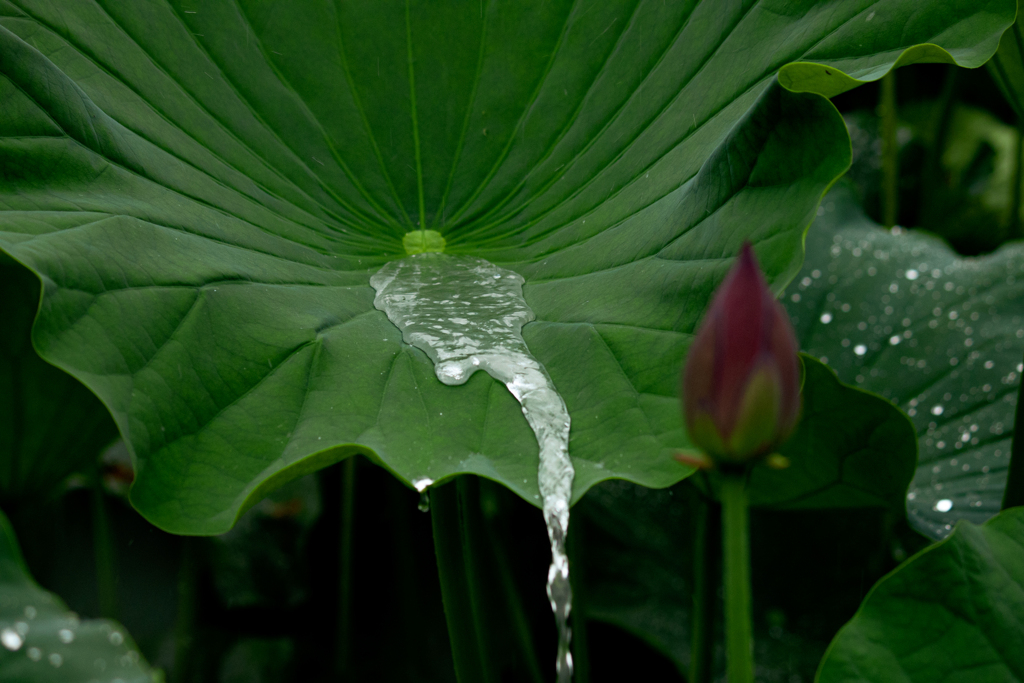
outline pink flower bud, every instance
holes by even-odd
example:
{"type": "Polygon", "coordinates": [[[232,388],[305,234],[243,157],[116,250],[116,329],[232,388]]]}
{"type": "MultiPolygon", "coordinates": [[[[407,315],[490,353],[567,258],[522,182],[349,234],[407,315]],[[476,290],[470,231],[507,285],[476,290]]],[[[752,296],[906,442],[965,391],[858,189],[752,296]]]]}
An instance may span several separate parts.
{"type": "Polygon", "coordinates": [[[787,315],[766,284],[749,243],[745,243],[737,261],[717,291],[690,348],[683,375],[684,417],[691,441],[714,459],[739,463],[769,454],[791,434],[799,418],[800,406],[799,386],[800,374],[796,339],[787,315]]]}

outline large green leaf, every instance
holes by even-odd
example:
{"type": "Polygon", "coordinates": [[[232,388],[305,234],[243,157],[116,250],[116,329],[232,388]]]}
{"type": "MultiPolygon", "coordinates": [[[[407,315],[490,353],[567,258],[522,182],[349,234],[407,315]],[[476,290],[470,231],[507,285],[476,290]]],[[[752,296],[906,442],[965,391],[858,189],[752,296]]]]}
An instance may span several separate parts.
{"type": "Polygon", "coordinates": [[[162,674],[152,671],[121,626],[108,620],[82,620],[68,609],[57,596],[42,589],[34,582],[25,566],[12,529],[5,515],[0,511],[0,680],[28,683],[80,683],[87,680],[102,683],[147,683],[164,680],[162,674]]]}
{"type": "Polygon", "coordinates": [[[101,448],[115,438],[116,428],[100,401],[72,377],[40,359],[31,346],[30,333],[39,300],[39,282],[30,272],[0,255],[0,359],[0,499],[9,505],[44,497],[62,480],[78,469],[93,468],[101,448]]]}
{"type": "Polygon", "coordinates": [[[1015,508],[996,516],[980,527],[962,520],[947,539],[920,552],[874,586],[854,618],[839,632],[823,659],[816,680],[822,683],[900,683],[946,681],[969,681],[976,683],[1015,681],[1024,678],[1024,544],[1024,509],[1015,508]]]}
{"type": "Polygon", "coordinates": [[[137,462],[132,501],[155,524],[180,533],[220,533],[269,487],[356,452],[367,453],[407,482],[468,472],[490,477],[538,503],[536,444],[517,405],[504,388],[480,373],[460,388],[440,385],[425,355],[401,343],[399,332],[373,306],[368,277],[387,260],[402,256],[401,236],[418,227],[440,230],[451,252],[480,255],[525,276],[524,295],[538,318],[522,332],[532,352],[546,367],[570,409],[576,498],[601,479],[618,477],[662,487],[687,474],[669,456],[686,442],[678,420],[676,378],[690,332],[743,240],[750,238],[771,281],[779,288],[799,269],[801,238],[822,193],[849,164],[849,142],[835,109],[822,97],[879,77],[898,61],[941,60],[977,67],[990,56],[1013,17],[1013,0],[934,2],[883,0],[695,2],[383,2],[287,3],[262,0],[98,2],[57,5],[41,0],[0,1],[0,96],[9,115],[0,118],[0,247],[43,277],[46,294],[34,334],[41,353],[91,387],[108,405],[137,462]]]}
{"type": "Polygon", "coordinates": [[[821,217],[808,233],[805,268],[787,292],[786,302],[803,349],[827,361],[844,381],[885,396],[906,411],[919,434],[919,465],[907,499],[909,518],[917,529],[937,539],[947,535],[957,519],[965,518],[979,524],[998,512],[1006,479],[1024,340],[1024,319],[1019,302],[1024,294],[1024,243],[1011,243],[994,254],[979,258],[961,258],[937,238],[917,232],[886,232],[863,215],[847,188],[839,188],[826,198],[821,217]]]}

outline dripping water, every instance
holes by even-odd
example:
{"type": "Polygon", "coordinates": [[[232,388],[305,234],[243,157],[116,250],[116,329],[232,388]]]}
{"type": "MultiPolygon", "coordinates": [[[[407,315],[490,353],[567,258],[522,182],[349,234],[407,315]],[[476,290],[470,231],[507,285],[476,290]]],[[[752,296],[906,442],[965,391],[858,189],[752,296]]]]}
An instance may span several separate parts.
{"type": "Polygon", "coordinates": [[[572,677],[572,661],[569,649],[570,633],[567,622],[571,609],[571,590],[565,545],[569,519],[569,506],[574,470],[568,455],[570,420],[566,406],[543,367],[531,354],[521,334],[522,325],[536,318],[522,295],[523,277],[478,258],[427,252],[388,263],[369,281],[377,293],[374,303],[402,331],[405,342],[424,351],[434,361],[436,377],[446,385],[463,385],[478,368],[504,384],[518,401],[537,440],[540,457],[538,480],[552,555],[546,591],[557,622],[559,639],[556,665],[559,683],[568,683],[572,677]]]}
{"type": "Polygon", "coordinates": [[[426,477],[421,479],[415,480],[412,483],[414,487],[419,494],[418,508],[420,512],[430,512],[430,496],[429,487],[434,481],[426,477]]]}

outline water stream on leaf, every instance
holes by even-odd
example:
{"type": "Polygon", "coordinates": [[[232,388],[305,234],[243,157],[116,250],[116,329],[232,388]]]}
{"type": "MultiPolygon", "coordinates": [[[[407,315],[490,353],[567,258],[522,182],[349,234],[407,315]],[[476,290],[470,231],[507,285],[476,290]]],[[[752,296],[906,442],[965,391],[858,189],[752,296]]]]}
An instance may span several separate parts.
{"type": "Polygon", "coordinates": [[[522,326],[535,317],[522,295],[523,277],[478,258],[426,252],[388,263],[369,281],[377,293],[374,303],[402,331],[405,342],[424,351],[434,361],[436,377],[446,385],[463,385],[478,368],[504,384],[518,401],[539,445],[538,481],[552,554],[546,590],[558,625],[559,639],[556,667],[559,683],[567,683],[572,678],[572,661],[569,649],[570,634],[567,622],[571,607],[568,558],[565,549],[574,469],[568,455],[570,420],[567,409],[542,365],[532,356],[521,334],[522,326]]]}

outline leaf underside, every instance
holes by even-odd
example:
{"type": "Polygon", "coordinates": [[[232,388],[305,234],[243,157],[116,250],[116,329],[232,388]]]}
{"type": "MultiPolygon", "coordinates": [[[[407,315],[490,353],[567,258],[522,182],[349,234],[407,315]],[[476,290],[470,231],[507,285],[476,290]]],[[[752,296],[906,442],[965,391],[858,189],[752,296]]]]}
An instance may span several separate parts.
{"type": "Polygon", "coordinates": [[[536,444],[515,402],[502,386],[479,374],[462,387],[442,386],[424,354],[402,344],[397,330],[373,306],[368,277],[386,261],[403,255],[402,236],[419,228],[439,231],[449,253],[472,253],[525,276],[524,295],[538,317],[523,335],[562,393],[571,413],[576,500],[597,481],[615,477],[663,487],[689,474],[670,455],[687,444],[678,416],[676,379],[689,339],[710,295],[744,240],[752,241],[769,279],[778,290],[799,270],[802,236],[822,194],[849,163],[849,138],[827,95],[879,77],[899,61],[931,59],[978,67],[992,54],[1015,13],[1012,0],[920,4],[912,0],[712,3],[646,1],[463,4],[414,2],[275,3],[268,0],[97,2],[56,6],[41,0],[0,0],[0,248],[41,276],[45,295],[32,337],[39,353],[86,384],[107,405],[136,460],[132,502],[152,523],[178,533],[211,534],[228,530],[242,510],[276,484],[361,451],[407,481],[470,472],[496,480],[537,503],[536,444]]]}

